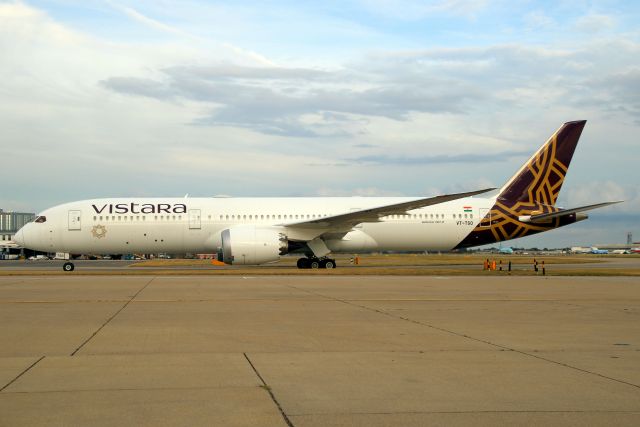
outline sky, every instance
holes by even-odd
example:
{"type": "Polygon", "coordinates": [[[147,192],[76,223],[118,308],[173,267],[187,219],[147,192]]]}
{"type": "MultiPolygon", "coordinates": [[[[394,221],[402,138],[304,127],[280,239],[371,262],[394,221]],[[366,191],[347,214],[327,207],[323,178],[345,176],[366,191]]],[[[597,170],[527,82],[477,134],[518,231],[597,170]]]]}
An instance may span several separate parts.
{"type": "Polygon", "coordinates": [[[0,209],[36,212],[60,203],[96,197],[195,196],[423,196],[501,186],[564,121],[588,119],[557,204],[570,208],[614,199],[626,202],[591,213],[589,221],[512,242],[514,246],[556,247],[624,242],[629,231],[640,241],[640,29],[640,2],[610,0],[594,1],[458,0],[250,1],[100,0],[0,1],[0,168],[5,184],[0,191],[0,209]]]}

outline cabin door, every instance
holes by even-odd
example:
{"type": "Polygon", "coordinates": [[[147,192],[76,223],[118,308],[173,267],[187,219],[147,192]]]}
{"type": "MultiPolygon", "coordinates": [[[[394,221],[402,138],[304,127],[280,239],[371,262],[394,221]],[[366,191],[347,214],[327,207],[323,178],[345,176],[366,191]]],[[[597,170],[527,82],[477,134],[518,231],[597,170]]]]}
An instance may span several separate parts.
{"type": "Polygon", "coordinates": [[[68,211],[68,230],[81,230],[81,211],[79,210],[72,210],[68,211]]]}
{"type": "Polygon", "coordinates": [[[189,229],[201,229],[201,210],[199,209],[190,209],[189,212],[189,229]]]}

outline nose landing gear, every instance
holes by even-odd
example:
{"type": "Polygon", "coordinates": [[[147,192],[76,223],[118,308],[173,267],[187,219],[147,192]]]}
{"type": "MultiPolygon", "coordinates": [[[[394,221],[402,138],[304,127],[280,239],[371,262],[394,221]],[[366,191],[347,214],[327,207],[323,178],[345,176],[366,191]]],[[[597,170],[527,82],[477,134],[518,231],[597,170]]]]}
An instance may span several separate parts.
{"type": "Polygon", "coordinates": [[[336,268],[336,263],[334,259],[324,258],[306,257],[298,259],[297,264],[298,269],[316,269],[320,268],[327,269],[331,269],[336,268]]]}
{"type": "Polygon", "coordinates": [[[74,264],[70,262],[67,262],[63,264],[63,270],[66,272],[70,272],[74,270],[74,264]]]}

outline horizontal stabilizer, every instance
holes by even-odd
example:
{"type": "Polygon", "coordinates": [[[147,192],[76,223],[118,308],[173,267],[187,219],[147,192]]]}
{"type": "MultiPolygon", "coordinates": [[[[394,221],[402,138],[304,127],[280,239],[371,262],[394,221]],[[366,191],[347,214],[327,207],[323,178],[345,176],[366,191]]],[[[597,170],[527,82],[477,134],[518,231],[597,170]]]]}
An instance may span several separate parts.
{"type": "Polygon", "coordinates": [[[533,223],[546,222],[553,219],[573,214],[603,207],[623,202],[624,201],[615,201],[611,202],[607,202],[590,205],[569,209],[564,209],[554,212],[520,217],[519,220],[523,222],[533,223]]]}

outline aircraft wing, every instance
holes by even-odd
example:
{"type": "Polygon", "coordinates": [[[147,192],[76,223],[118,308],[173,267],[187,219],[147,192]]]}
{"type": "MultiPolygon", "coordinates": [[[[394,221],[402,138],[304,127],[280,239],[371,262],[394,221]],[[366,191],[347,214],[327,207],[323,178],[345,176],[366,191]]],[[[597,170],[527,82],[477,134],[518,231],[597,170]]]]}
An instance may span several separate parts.
{"type": "Polygon", "coordinates": [[[526,217],[521,217],[520,220],[524,222],[529,222],[534,223],[541,222],[545,222],[555,218],[562,217],[568,215],[590,210],[607,206],[623,202],[624,201],[615,201],[611,202],[607,202],[590,205],[569,209],[563,209],[555,212],[533,215],[526,217]]]}
{"type": "Polygon", "coordinates": [[[496,188],[490,188],[482,190],[423,198],[400,203],[364,209],[347,213],[284,225],[290,232],[289,238],[295,240],[309,240],[327,233],[334,233],[347,232],[360,223],[371,222],[380,222],[380,218],[390,215],[403,215],[412,210],[468,197],[488,192],[496,188]]]}

